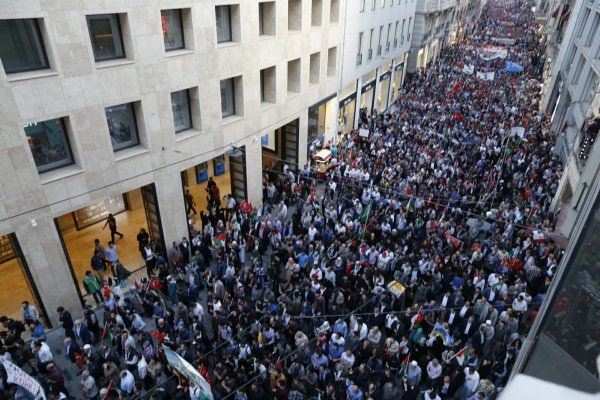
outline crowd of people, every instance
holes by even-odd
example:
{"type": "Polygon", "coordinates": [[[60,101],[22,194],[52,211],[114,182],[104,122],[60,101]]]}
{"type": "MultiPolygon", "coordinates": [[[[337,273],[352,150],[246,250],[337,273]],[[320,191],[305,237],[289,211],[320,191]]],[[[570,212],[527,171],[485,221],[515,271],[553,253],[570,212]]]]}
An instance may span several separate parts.
{"type": "MultiPolygon", "coordinates": [[[[69,393],[39,321],[39,313],[24,303],[23,316],[33,333],[31,351],[25,351],[19,337],[26,327],[17,320],[0,319],[11,334],[2,333],[3,356],[28,366],[53,398],[118,399],[147,398],[204,399],[206,394],[169,366],[162,349],[168,346],[199,370],[208,382],[215,400],[337,400],[494,399],[504,386],[562,255],[551,240],[554,220],[550,207],[561,172],[546,117],[539,112],[539,85],[535,85],[543,66],[534,17],[527,2],[489,1],[484,7],[480,20],[465,41],[446,47],[428,69],[408,76],[391,111],[361,116],[360,127],[369,131],[367,138],[354,131],[331,147],[336,155],[324,181],[308,168],[265,174],[263,204],[249,212],[230,196],[223,205],[214,187],[208,188],[209,210],[201,212],[201,227],[195,228],[196,206],[192,196],[186,196],[186,209],[191,215],[190,236],[163,249],[142,230],[138,236],[140,254],[146,261],[148,277],[130,288],[131,282],[107,249],[97,249],[84,285],[103,313],[86,306],[83,318],[74,320],[66,309],[58,309],[65,336],[65,355],[80,369],[80,393],[69,393]],[[508,34],[506,58],[480,58],[477,50],[508,34]],[[504,68],[507,58],[525,67],[521,74],[508,74],[504,68]],[[477,71],[494,72],[492,80],[463,69],[467,64],[477,71]],[[507,23],[506,17],[520,21],[518,28],[507,23]]],[[[107,222],[114,240],[117,225],[107,222]]]]}

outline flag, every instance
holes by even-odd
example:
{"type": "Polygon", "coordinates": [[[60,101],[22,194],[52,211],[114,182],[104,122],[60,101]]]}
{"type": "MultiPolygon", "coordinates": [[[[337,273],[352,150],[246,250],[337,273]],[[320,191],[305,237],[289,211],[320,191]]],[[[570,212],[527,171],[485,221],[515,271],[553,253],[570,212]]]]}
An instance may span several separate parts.
{"type": "Polygon", "coordinates": [[[78,368],[78,369],[82,369],[85,361],[85,357],[81,354],[77,352],[74,352],[75,362],[78,368]]]}
{"type": "Polygon", "coordinates": [[[453,343],[453,339],[452,337],[443,325],[438,322],[437,321],[431,333],[432,336],[440,336],[445,346],[449,346],[453,343]]]}
{"type": "Polygon", "coordinates": [[[39,382],[16,365],[9,361],[2,358],[1,362],[6,372],[6,379],[8,383],[12,383],[17,385],[31,394],[35,400],[46,400],[45,392],[39,382]]]}
{"type": "Polygon", "coordinates": [[[164,339],[168,336],[165,333],[154,330],[150,330],[149,333],[160,342],[164,341],[164,339]]]}
{"type": "Polygon", "coordinates": [[[201,364],[199,368],[199,370],[200,374],[204,377],[211,387],[213,386],[213,384],[212,377],[211,379],[209,372],[208,374],[208,370],[204,364],[201,364]]]}
{"type": "Polygon", "coordinates": [[[107,388],[106,387],[106,392],[104,396],[103,396],[101,400],[105,400],[105,399],[109,393],[114,387],[114,380],[111,379],[107,388]]]}
{"type": "Polygon", "coordinates": [[[457,353],[455,355],[453,358],[456,358],[458,364],[462,366],[464,363],[466,356],[466,349],[469,347],[467,346],[466,346],[457,353]]]}
{"type": "Polygon", "coordinates": [[[106,344],[110,346],[113,345],[113,341],[112,328],[109,324],[105,323],[101,338],[101,339],[105,341],[105,345],[106,344]]]}
{"type": "Polygon", "coordinates": [[[424,317],[423,313],[422,312],[420,308],[419,311],[411,318],[411,322],[412,326],[418,326],[423,321],[424,317]]]}
{"type": "Polygon", "coordinates": [[[186,378],[187,378],[190,384],[190,389],[191,391],[193,386],[193,395],[200,400],[213,400],[213,394],[210,386],[204,377],[187,361],[174,351],[168,348],[163,346],[163,350],[169,365],[170,365],[186,378]]]}
{"type": "Polygon", "coordinates": [[[409,352],[403,361],[402,360],[401,369],[403,370],[407,368],[409,364],[410,360],[410,354],[409,352]]]}
{"type": "Polygon", "coordinates": [[[226,238],[227,234],[226,233],[222,233],[222,234],[215,235],[213,238],[213,242],[214,246],[219,247],[224,247],[225,245],[226,238]]]}
{"type": "Polygon", "coordinates": [[[372,201],[370,201],[363,209],[359,216],[358,217],[358,222],[362,223],[366,223],[368,220],[371,209],[372,201]]]}
{"type": "Polygon", "coordinates": [[[249,200],[245,199],[241,202],[240,206],[240,210],[245,213],[247,213],[251,212],[253,207],[252,206],[248,201],[249,200]]]}

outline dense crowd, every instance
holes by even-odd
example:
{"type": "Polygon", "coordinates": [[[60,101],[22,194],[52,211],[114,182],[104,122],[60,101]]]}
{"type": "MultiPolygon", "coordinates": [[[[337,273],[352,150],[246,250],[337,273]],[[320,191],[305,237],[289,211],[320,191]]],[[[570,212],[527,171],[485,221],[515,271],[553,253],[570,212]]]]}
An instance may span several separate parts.
{"type": "Polygon", "coordinates": [[[545,116],[539,113],[539,77],[542,66],[535,22],[527,1],[486,3],[481,20],[466,41],[443,49],[439,58],[427,70],[408,76],[391,111],[361,116],[360,127],[369,131],[368,138],[353,131],[330,148],[336,156],[324,177],[308,168],[265,173],[263,205],[250,211],[228,196],[223,203],[213,180],[208,184],[209,210],[200,213],[201,225],[196,230],[194,200],[188,192],[186,202],[191,218],[190,237],[163,250],[142,230],[138,236],[141,257],[146,261],[148,277],[131,289],[124,284],[128,276],[98,247],[85,283],[91,298],[103,308],[102,316],[87,307],[83,319],[73,321],[67,309],[58,310],[65,333],[65,355],[81,369],[81,393],[68,393],[34,307],[24,303],[23,315],[33,334],[31,353],[16,345],[25,326],[16,320],[0,319],[11,334],[2,333],[4,356],[22,365],[27,363],[52,398],[110,399],[147,397],[203,399],[201,391],[168,366],[161,347],[170,347],[198,369],[210,384],[215,399],[250,400],[346,399],[350,400],[447,399],[494,399],[507,381],[526,334],[536,314],[561,256],[551,238],[554,220],[550,207],[561,171],[559,162],[552,156],[553,142],[545,116]],[[511,39],[506,58],[481,59],[477,50],[499,36],[511,39]],[[503,69],[507,58],[525,67],[522,74],[509,74],[503,69]],[[478,71],[495,72],[492,81],[462,70],[467,63],[478,71]],[[518,27],[506,23],[507,17],[519,21],[518,27]],[[113,274],[103,270],[108,262],[113,274]]]}

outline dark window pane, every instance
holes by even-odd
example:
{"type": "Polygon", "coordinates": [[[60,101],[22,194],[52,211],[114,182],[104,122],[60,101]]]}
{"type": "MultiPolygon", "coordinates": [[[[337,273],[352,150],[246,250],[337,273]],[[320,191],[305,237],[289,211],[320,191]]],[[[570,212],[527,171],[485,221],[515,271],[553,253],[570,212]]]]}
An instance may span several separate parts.
{"type": "Polygon", "coordinates": [[[220,85],[221,93],[222,114],[222,118],[235,114],[235,109],[234,86],[234,79],[230,78],[221,81],[220,85]]]}
{"type": "Polygon", "coordinates": [[[54,119],[26,125],[24,129],[26,134],[27,140],[33,156],[38,172],[44,172],[74,163],[65,126],[62,119],[54,119]]]}
{"type": "Polygon", "coordinates": [[[132,103],[128,103],[105,108],[109,131],[114,152],[120,150],[137,145],[139,144],[139,140],[134,110],[132,103]]]}
{"type": "Polygon", "coordinates": [[[181,10],[177,9],[173,10],[161,10],[161,18],[162,30],[165,48],[166,51],[181,49],[185,47],[184,42],[182,16],[181,10]]]}
{"type": "Polygon", "coordinates": [[[225,5],[223,6],[215,6],[216,15],[217,43],[228,42],[232,41],[231,25],[230,12],[230,5],[225,5]]]}
{"type": "Polygon", "coordinates": [[[104,14],[100,15],[92,15],[87,17],[89,32],[95,60],[100,61],[113,59],[124,58],[125,56],[121,34],[119,16],[116,14],[104,14]]]}
{"type": "Polygon", "coordinates": [[[171,95],[172,107],[175,129],[176,133],[192,128],[191,114],[190,111],[189,95],[188,90],[180,90],[182,91],[173,92],[171,95]]]}
{"type": "Polygon", "coordinates": [[[0,20],[0,56],[5,70],[7,74],[49,68],[49,65],[37,20],[33,19],[14,19],[12,20],[0,20]]]}

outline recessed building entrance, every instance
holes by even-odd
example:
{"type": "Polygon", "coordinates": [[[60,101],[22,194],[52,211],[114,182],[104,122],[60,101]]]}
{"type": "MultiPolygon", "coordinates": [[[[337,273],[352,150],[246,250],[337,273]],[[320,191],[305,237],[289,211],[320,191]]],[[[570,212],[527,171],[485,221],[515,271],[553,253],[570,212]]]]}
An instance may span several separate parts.
{"type": "MultiPolygon", "coordinates": [[[[141,254],[137,236],[141,229],[145,230],[157,246],[156,250],[164,254],[165,249],[164,244],[158,203],[154,184],[150,184],[119,195],[106,198],[83,208],[61,216],[55,219],[58,230],[78,288],[83,289],[82,280],[87,270],[91,270],[90,261],[95,249],[94,239],[98,239],[105,249],[109,247],[108,242],[112,240],[110,228],[106,225],[109,214],[113,214],[116,221],[117,232],[114,236],[119,260],[126,269],[133,272],[145,267],[145,261],[141,254]]],[[[110,275],[110,269],[105,273],[110,275]]],[[[81,290],[84,295],[86,290],[81,290]]]]}
{"type": "Polygon", "coordinates": [[[40,318],[44,319],[44,325],[50,326],[44,306],[39,299],[39,295],[31,277],[27,264],[24,258],[16,237],[14,234],[0,236],[0,275],[3,279],[0,279],[0,315],[4,315],[14,319],[23,320],[21,309],[23,300],[36,307],[40,314],[40,318]]]}

